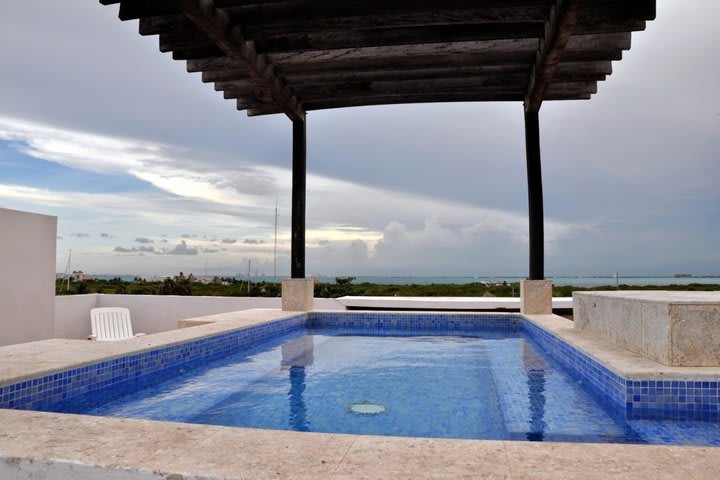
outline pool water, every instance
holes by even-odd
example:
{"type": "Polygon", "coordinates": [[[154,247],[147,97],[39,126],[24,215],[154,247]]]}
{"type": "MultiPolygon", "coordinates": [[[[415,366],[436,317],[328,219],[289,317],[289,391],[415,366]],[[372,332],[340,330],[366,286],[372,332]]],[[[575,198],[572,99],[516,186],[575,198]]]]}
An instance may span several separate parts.
{"type": "Polygon", "coordinates": [[[153,378],[129,388],[75,398],[57,407],[58,411],[97,415],[284,430],[445,438],[550,441],[720,445],[720,423],[693,421],[628,420],[591,393],[520,330],[462,332],[462,336],[383,330],[383,337],[350,329],[304,328],[252,348],[169,378],[153,378]]]}

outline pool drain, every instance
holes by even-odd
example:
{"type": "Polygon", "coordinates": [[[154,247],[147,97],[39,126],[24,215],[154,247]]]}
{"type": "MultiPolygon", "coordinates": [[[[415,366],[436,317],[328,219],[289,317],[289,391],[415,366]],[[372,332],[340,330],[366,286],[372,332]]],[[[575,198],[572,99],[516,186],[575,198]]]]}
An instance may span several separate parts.
{"type": "Polygon", "coordinates": [[[356,403],[348,404],[348,410],[352,413],[360,415],[376,415],[386,413],[387,409],[384,405],[367,401],[356,403]]]}

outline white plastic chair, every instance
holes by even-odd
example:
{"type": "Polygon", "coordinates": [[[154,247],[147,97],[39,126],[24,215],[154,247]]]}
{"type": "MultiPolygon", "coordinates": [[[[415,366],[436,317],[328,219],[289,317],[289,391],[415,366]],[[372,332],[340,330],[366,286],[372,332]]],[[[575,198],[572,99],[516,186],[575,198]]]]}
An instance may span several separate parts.
{"type": "Polygon", "coordinates": [[[133,334],[129,310],[127,308],[113,307],[105,307],[91,309],[91,330],[92,334],[88,338],[89,340],[106,341],[114,341],[145,335],[145,333],[133,334]]]}

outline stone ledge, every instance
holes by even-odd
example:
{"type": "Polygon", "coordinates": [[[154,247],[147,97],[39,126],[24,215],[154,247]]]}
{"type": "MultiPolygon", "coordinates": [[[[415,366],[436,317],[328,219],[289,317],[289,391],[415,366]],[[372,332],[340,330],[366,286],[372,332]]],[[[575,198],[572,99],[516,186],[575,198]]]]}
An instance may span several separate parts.
{"type": "Polygon", "coordinates": [[[575,328],[592,333],[645,357],[670,366],[720,367],[720,292],[623,291],[619,292],[573,292],[575,328]]]}

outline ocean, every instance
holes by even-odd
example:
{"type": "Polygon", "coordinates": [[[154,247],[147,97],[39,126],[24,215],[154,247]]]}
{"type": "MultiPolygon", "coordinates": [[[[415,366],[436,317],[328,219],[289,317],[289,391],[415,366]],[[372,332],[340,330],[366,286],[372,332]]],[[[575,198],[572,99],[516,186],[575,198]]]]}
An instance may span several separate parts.
{"type": "MultiPolygon", "coordinates": [[[[657,285],[720,284],[720,276],[679,277],[669,276],[617,276],[587,275],[589,276],[565,276],[547,277],[554,285],[565,286],[592,287],[608,285],[613,286],[617,284],[642,286],[649,285],[657,285]]],[[[505,282],[509,283],[518,282],[524,278],[516,276],[456,276],[357,276],[353,284],[365,283],[407,285],[412,284],[424,285],[433,284],[466,284],[479,282],[498,283],[505,282]]],[[[98,275],[88,275],[101,279],[108,279],[120,277],[123,281],[132,281],[137,275],[112,275],[100,274],[98,275]]],[[[253,283],[264,281],[270,282],[282,280],[283,276],[278,276],[276,280],[272,276],[252,275],[250,278],[253,283]]],[[[335,276],[318,276],[322,282],[335,283],[335,276]]],[[[157,276],[151,277],[145,276],[146,281],[159,280],[165,277],[157,276]]],[[[247,275],[238,275],[234,278],[240,280],[247,280],[247,275]]]]}

